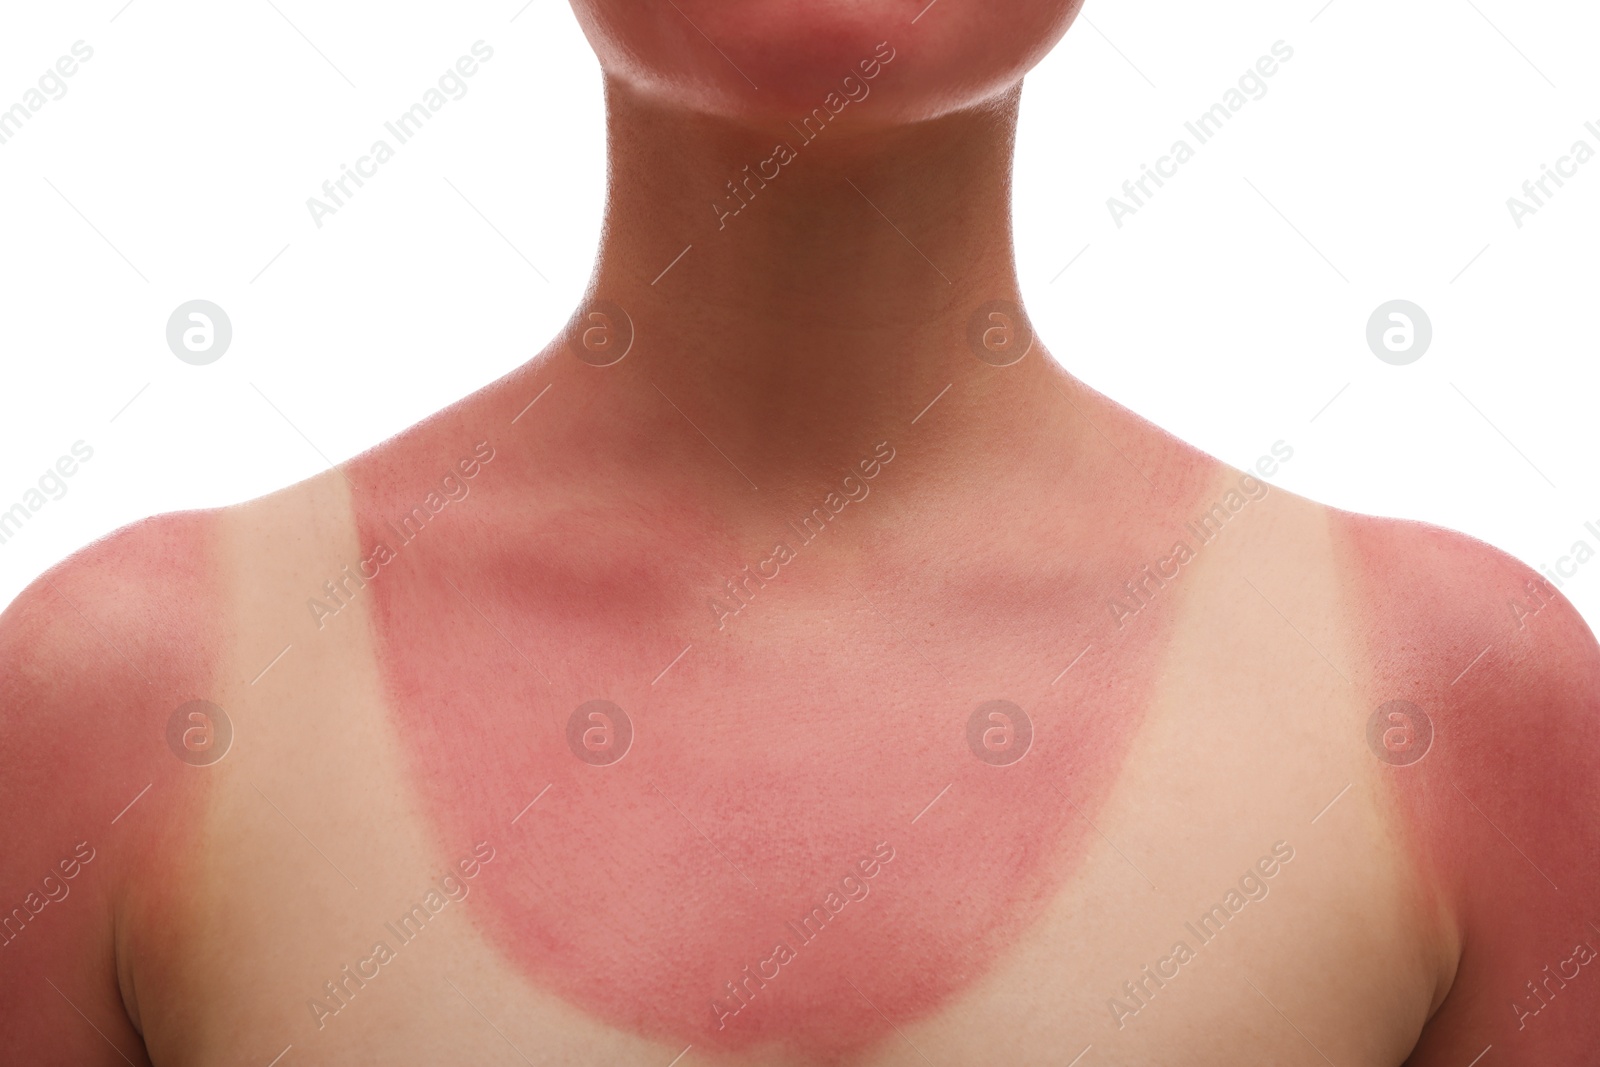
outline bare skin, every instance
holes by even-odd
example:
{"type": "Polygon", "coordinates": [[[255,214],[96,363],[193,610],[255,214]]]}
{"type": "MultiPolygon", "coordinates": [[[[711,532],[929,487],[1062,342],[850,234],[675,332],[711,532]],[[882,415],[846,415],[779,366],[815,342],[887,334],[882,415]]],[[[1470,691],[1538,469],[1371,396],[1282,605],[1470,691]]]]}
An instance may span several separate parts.
{"type": "MultiPolygon", "coordinates": [[[[504,379],[329,474],[237,508],[152,519],[58,566],[0,616],[0,794],[8,819],[0,907],[21,907],[0,948],[0,1042],[25,1063],[435,1063],[1467,1065],[1585,1063],[1600,1036],[1598,788],[1600,649],[1574,610],[1521,564],[1459,534],[1337,513],[1268,485],[1290,442],[1245,474],[1186,447],[1071,378],[1013,314],[972,346],[968,325],[987,301],[1017,302],[1006,194],[1016,91],[975,79],[975,100],[905,118],[916,94],[861,101],[728,219],[701,196],[772,152],[772,130],[713,114],[732,82],[645,77],[602,47],[612,138],[612,199],[591,295],[564,336],[504,379]],[[201,719],[167,740],[174,709],[201,698],[224,710],[233,741],[216,763],[201,719]],[[1388,701],[1408,701],[1432,723],[1425,747],[1414,717],[1372,719],[1388,701]]],[[[924,80],[907,45],[875,77],[924,80]]],[[[1014,62],[1023,69],[1054,38],[1035,26],[1014,62]]]]}

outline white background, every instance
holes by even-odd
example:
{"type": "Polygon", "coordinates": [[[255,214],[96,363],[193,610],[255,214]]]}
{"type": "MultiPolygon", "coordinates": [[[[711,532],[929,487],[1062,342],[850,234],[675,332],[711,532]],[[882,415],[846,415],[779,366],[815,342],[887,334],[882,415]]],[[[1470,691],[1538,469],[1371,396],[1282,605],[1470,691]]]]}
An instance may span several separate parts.
{"type": "MultiPolygon", "coordinates": [[[[79,39],[95,54],[0,152],[0,511],[12,505],[80,438],[95,456],[0,552],[0,603],[77,546],[149,513],[242,501],[322,471],[499,376],[537,351],[565,322],[591,269],[604,185],[599,70],[564,0],[326,5],[300,0],[95,0],[90,3],[7,5],[0,14],[0,109],[14,104],[79,39]],[[480,38],[496,50],[467,88],[319,231],[304,205],[480,38]],[[184,365],[166,348],[165,321],[181,302],[214,300],[233,320],[233,347],[212,366],[184,365]]],[[[1600,18],[1593,4],[1491,0],[1090,1],[1075,28],[1027,82],[1018,157],[1016,224],[1023,292],[1038,332],[1075,375],[1234,466],[1248,466],[1280,438],[1296,450],[1276,483],[1343,508],[1434,522],[1473,533],[1536,566],[1554,564],[1600,515],[1594,317],[1600,159],[1589,164],[1519,230],[1505,201],[1582,138],[1600,151],[1600,71],[1592,59],[1600,18]],[[1119,230],[1105,201],[1161,154],[1279,39],[1295,51],[1256,99],[1119,230]],[[1431,350],[1409,367],[1380,363],[1364,342],[1368,315],[1396,297],[1422,305],[1435,327],[1431,350]]],[[[1600,558],[1563,586],[1600,629],[1600,558]]],[[[884,32],[914,50],[915,26],[884,32]]]]}

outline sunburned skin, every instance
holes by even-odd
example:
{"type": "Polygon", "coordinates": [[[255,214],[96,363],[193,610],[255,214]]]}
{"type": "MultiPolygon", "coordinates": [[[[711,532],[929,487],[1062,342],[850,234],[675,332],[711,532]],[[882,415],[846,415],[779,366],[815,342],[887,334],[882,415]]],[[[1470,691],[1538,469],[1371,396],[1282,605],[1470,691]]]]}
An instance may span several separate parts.
{"type": "MultiPolygon", "coordinates": [[[[1267,496],[1067,379],[1025,462],[953,473],[910,424],[882,428],[894,451],[859,498],[720,629],[706,598],[782,535],[784,501],[822,499],[839,473],[772,489],[778,520],[735,527],[700,439],[652,413],[636,379],[584,377],[546,359],[351,464],[363,555],[381,540],[392,551],[322,624],[300,610],[314,582],[268,583],[266,602],[300,615],[307,635],[269,625],[244,649],[252,676],[281,638],[297,642],[247,713],[236,786],[273,830],[238,820],[165,746],[166,721],[177,702],[217,691],[217,661],[240,662],[214,558],[214,516],[172,516],[122,532],[55,570],[4,615],[6,802],[34,828],[14,835],[4,887],[20,903],[53,867],[69,887],[0,951],[8,997],[0,1007],[7,1049],[39,1063],[214,1062],[219,1051],[430,1062],[419,1041],[501,1040],[466,1003],[440,1014],[446,976],[515,1041],[566,1042],[568,1062],[594,1062],[607,1027],[691,1054],[683,1062],[875,1063],[1014,1041],[1016,1063],[1058,1050],[1021,1037],[1025,992],[1102,1055],[1187,1048],[1206,1065],[1304,1040],[1230,970],[1295,975],[1262,991],[1338,1063],[1395,1062],[1330,1045],[1339,1029],[1373,1029],[1372,1049],[1409,1049],[1417,1067],[1469,1063],[1487,1048],[1505,1064],[1584,1063],[1596,1006],[1594,718],[1600,650],[1568,604],[1526,586],[1534,573],[1460,534],[1319,510],[1342,552],[1334,572],[1271,532],[1284,497],[1267,496]],[[1378,763],[1376,752],[1404,752],[1404,732],[1368,750],[1363,712],[1319,738],[1359,754],[1358,782],[1317,827],[1306,797],[1247,832],[1252,855],[1289,819],[1295,864],[1260,905],[1118,1029],[1105,1000],[1163,950],[1164,918],[1096,895],[1079,878],[1098,852],[1124,888],[1140,878],[1089,824],[1131,847],[1145,805],[1190,807],[1183,832],[1199,856],[1221,843],[1232,804],[1283,805],[1283,786],[1252,790],[1150,748],[1153,691],[1216,688],[1237,711],[1205,703],[1188,727],[1221,743],[1265,708],[1253,686],[1306,668],[1343,685],[1304,644],[1301,628],[1372,703],[1406,699],[1431,715],[1434,742],[1419,762],[1378,763]],[[386,837],[409,811],[434,848],[395,890],[492,838],[494,864],[428,944],[483,952],[428,964],[416,947],[319,1029],[304,1004],[394,916],[370,889],[358,842],[386,837]],[[403,765],[342,792],[340,760],[281,794],[271,781],[323,741],[317,716],[362,717],[400,746],[403,765]],[[1190,576],[1246,546],[1240,559],[1285,615],[1236,590],[1275,634],[1170,678],[1160,662],[1201,621],[1246,630],[1248,612],[1194,590],[1243,585],[1231,565],[1190,576]],[[968,747],[968,719],[991,700],[1014,701],[1032,720],[1032,748],[1012,765],[985,764],[968,747]],[[571,712],[600,698],[627,711],[635,738],[619,763],[593,766],[567,746],[571,712]],[[1281,596],[1272,556],[1347,594],[1326,625],[1366,651],[1342,653],[1281,596]],[[1329,854],[1337,831],[1377,840],[1394,828],[1413,880],[1368,882],[1362,863],[1390,860],[1382,848],[1329,854]],[[1390,931],[1371,946],[1404,982],[1338,956],[1327,930],[1390,931]],[[315,703],[327,680],[298,675],[320,654],[373,698],[315,703]],[[354,891],[250,784],[289,798],[292,816],[368,893],[354,891]],[[639,434],[689,476],[634,478],[639,434]],[[197,944],[191,894],[240,916],[197,944]],[[1218,548],[1202,546],[1192,526],[1216,504],[1236,510],[1218,548]],[[370,623],[381,675],[351,660],[345,638],[370,623]],[[1377,986],[1403,1005],[1394,1019],[1342,991],[1377,986]],[[505,964],[504,999],[491,1005],[473,981],[505,964]],[[1374,796],[1379,825],[1359,832],[1350,806],[1374,796]],[[389,529],[419,504],[427,516],[407,543],[389,529]],[[282,886],[257,885],[251,865],[284,866],[282,886]],[[919,497],[933,478],[959,477],[961,492],[919,497]],[[354,930],[321,925],[323,912],[354,909],[354,930]],[[209,821],[212,878],[191,839],[209,821]],[[1164,582],[1178,540],[1199,554],[1164,582]],[[1079,496],[1048,492],[1053,477],[1094,488],[1079,496]],[[265,747],[267,718],[299,722],[265,747]],[[537,419],[510,420],[549,384],[537,419]],[[589,1017],[546,1013],[541,992],[589,1017]],[[594,431],[596,412],[623,428],[613,439],[594,431]],[[373,812],[373,789],[404,803],[373,812]]],[[[1147,867],[1176,904],[1171,937],[1190,908],[1172,840],[1147,867]]],[[[1247,737],[1258,757],[1296,767],[1317,758],[1295,733],[1247,737]]],[[[305,526],[304,511],[262,512],[262,549],[305,526]]],[[[1226,877],[1188,887],[1208,902],[1226,877]]]]}
{"type": "Polygon", "coordinates": [[[132,971],[113,968],[113,929],[130,959],[173,913],[168,902],[185,887],[170,872],[179,869],[205,800],[201,774],[175,757],[167,746],[168,723],[178,706],[210,694],[220,640],[214,626],[218,602],[210,517],[193,513],[168,516],[121,530],[53,569],[7,609],[0,632],[0,701],[7,772],[0,779],[0,804],[28,833],[8,836],[0,887],[0,983],[4,983],[4,1045],[13,1052],[28,1048],[63,1062],[94,1062],[112,1046],[135,1062],[147,1062],[129,1007],[132,971]],[[93,1019],[105,1036],[71,1022],[81,1013],[93,1019]]]}
{"type": "MultiPolygon", "coordinates": [[[[497,945],[531,978],[605,1023],[664,1041],[729,1052],[766,1044],[826,1063],[892,1035],[893,1027],[929,1014],[990,970],[1076,867],[1096,805],[1116,776],[1166,634],[1169,606],[1161,599],[1120,626],[1107,601],[1146,565],[1169,555],[1216,467],[1170,441],[1140,458],[1164,475],[1159,495],[1107,448],[1073,474],[1097,478],[1096,537],[1046,570],[1017,576],[1003,565],[1009,546],[1090,520],[1054,504],[1030,515],[997,495],[936,518],[908,513],[894,493],[929,470],[912,430],[897,433],[869,494],[813,545],[772,523],[796,545],[796,560],[720,630],[707,598],[760,552],[731,542],[706,501],[621,485],[619,453],[589,445],[565,411],[636,397],[553,377],[568,406],[496,433],[510,396],[448,415],[353,467],[357,504],[363,546],[393,541],[395,524],[459,458],[494,451],[435,522],[399,551],[414,562],[368,585],[395,717],[441,843],[516,816],[530,846],[504,850],[500,880],[481,889],[497,945]],[[568,719],[581,703],[612,700],[632,720],[633,746],[618,763],[590,766],[568,748],[568,719]],[[968,746],[968,719],[989,700],[1011,700],[1032,719],[1032,750],[1006,767],[981,762],[968,746]],[[957,586],[942,580],[939,564],[906,571],[906,530],[933,529],[970,549],[957,586]],[[853,555],[874,565],[846,580],[831,576],[853,555]],[[559,476],[533,457],[567,455],[559,476]]],[[[795,492],[825,498],[831,478],[795,492]]]]}
{"type": "MultiPolygon", "coordinates": [[[[565,336],[508,376],[334,471],[220,514],[168,516],[118,533],[55,569],[0,616],[0,908],[24,910],[0,947],[0,1059],[81,1064],[491,1063],[867,1064],[1330,1063],[1353,1067],[1501,1067],[1592,1062],[1599,1016],[1600,648],[1571,607],[1494,549],[1432,528],[1345,515],[1245,479],[1073,379],[1032,337],[1011,247],[1011,159],[1023,76],[1072,22],[1078,0],[575,2],[605,78],[608,175],[599,256],[575,323],[604,302],[601,351],[565,336]],[[174,708],[215,696],[238,718],[237,754],[203,772],[167,743],[174,708]],[[732,221],[724,217],[731,178],[813,106],[838,116],[732,221]],[[462,897],[429,912],[426,893],[464,855],[494,856],[462,897]],[[1294,857],[1235,922],[1232,885],[1262,856],[1294,857]],[[1219,900],[1213,936],[1172,947],[1219,900]],[[1425,755],[1407,759],[1423,712],[1434,728],[1425,755]]],[[[1083,366],[1202,359],[1214,339],[1197,335],[1191,352],[1093,352],[1083,366]]]]}
{"type": "Polygon", "coordinates": [[[1471,538],[1428,527],[1343,514],[1339,523],[1357,585],[1353,598],[1362,632],[1369,638],[1372,689],[1417,706],[1431,723],[1432,739],[1424,753],[1411,714],[1390,722],[1394,764],[1384,770],[1415,853],[1463,939],[1463,955],[1450,993],[1409,1062],[1422,1065],[1468,1062],[1490,1044],[1510,1062],[1581,1063],[1594,1053],[1594,1034],[1584,1023],[1600,1014],[1600,858],[1597,841],[1600,783],[1592,761],[1600,746],[1600,664],[1594,637],[1565,597],[1533,570],[1471,538]]]}

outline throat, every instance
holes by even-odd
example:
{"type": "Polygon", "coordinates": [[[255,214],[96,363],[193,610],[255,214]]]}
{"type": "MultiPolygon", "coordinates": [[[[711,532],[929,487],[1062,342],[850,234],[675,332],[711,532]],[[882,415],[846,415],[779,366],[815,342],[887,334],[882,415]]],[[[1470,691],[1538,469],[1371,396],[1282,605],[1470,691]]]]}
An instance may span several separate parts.
{"type": "Polygon", "coordinates": [[[609,84],[609,198],[599,263],[573,328],[589,327],[593,310],[610,308],[631,337],[635,351],[607,370],[620,379],[637,363],[644,378],[730,456],[745,457],[781,481],[783,466],[836,444],[847,453],[907,424],[946,387],[993,366],[972,351],[968,327],[986,303],[1020,306],[1010,232],[1008,172],[1015,118],[1015,98],[906,129],[874,128],[869,97],[832,115],[759,130],[671,111],[620,85],[609,84]]]}

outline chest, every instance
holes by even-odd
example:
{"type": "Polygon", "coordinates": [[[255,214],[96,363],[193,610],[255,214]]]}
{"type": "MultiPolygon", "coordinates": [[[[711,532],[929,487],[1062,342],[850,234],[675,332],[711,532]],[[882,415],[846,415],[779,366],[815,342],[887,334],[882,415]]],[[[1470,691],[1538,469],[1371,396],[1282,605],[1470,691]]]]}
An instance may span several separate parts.
{"type": "MultiPolygon", "coordinates": [[[[263,690],[238,697],[246,738],[213,805],[197,916],[168,928],[201,932],[172,950],[191,980],[161,990],[162,1003],[203,1020],[174,1030],[216,1052],[248,1036],[272,1058],[285,1044],[347,1058],[383,1051],[396,1062],[509,1055],[505,1041],[573,1062],[685,1059],[735,1063],[916,1062],[912,1044],[939,1062],[1063,1062],[1090,1044],[1149,1061],[1234,1062],[1242,1051],[1299,1056],[1298,1035],[1234,973],[1246,973],[1317,1040],[1359,1017],[1402,1033],[1417,981],[1401,875],[1365,785],[1310,823],[1344,781],[1338,723],[1314,708],[1315,698],[1228,657],[1216,627],[1159,655],[1135,643],[1039,654],[1060,632],[1026,643],[978,626],[916,627],[911,603],[876,585],[837,610],[782,604],[741,617],[742,629],[666,641],[659,628],[618,626],[607,641],[515,609],[490,588],[456,578],[456,589],[397,585],[373,610],[369,649],[346,627],[263,690]],[[1269,734],[1258,726],[1283,704],[1314,709],[1269,734]],[[1329,990],[1316,976],[1365,974],[1380,973],[1329,990]]],[[[1363,1048],[1327,1045],[1338,1062],[1386,1062],[1363,1048]]]]}
{"type": "MultiPolygon", "coordinates": [[[[1258,726],[1282,704],[1320,700],[1240,654],[1241,631],[1176,620],[1182,599],[1151,577],[1119,613],[1107,610],[1104,584],[1054,580],[954,581],[907,566],[865,573],[815,546],[765,580],[740,577],[733,589],[658,580],[671,563],[609,548],[596,561],[574,546],[543,554],[562,564],[511,571],[421,540],[360,592],[373,643],[365,689],[374,727],[393,747],[377,788],[409,797],[407,818],[422,850],[454,860],[490,849],[471,879],[472,972],[502,975],[514,1017],[537,1022],[551,1004],[561,1031],[727,1054],[739,1061],[851,1062],[877,1056],[908,1029],[979,1058],[1010,1040],[1025,1063],[1042,1041],[1070,1043],[1076,1033],[1180,1047],[1205,1030],[1205,1011],[1234,1003],[1196,975],[1218,952],[1173,955],[1212,903],[1247,902],[1245,918],[1308,916],[1313,902],[1278,888],[1268,908],[1239,877],[1290,834],[1279,823],[1338,789],[1340,770],[1273,758],[1273,748],[1326,753],[1326,738],[1280,731],[1268,745],[1258,726]],[[700,603],[719,594],[734,612],[700,603]]],[[[325,775],[317,785],[329,810],[358,810],[360,799],[330,796],[325,775]]]]}
{"type": "Polygon", "coordinates": [[[733,628],[670,635],[619,625],[601,641],[579,640],[535,615],[518,613],[488,588],[402,589],[378,611],[379,658],[410,772],[440,843],[503,839],[479,912],[512,965],[534,983],[609,1025],[662,1041],[743,1054],[770,1044],[833,1060],[879,1043],[895,1023],[931,1016],[996,970],[1076,871],[1093,830],[1083,816],[1104,802],[1140,717],[1145,692],[1112,657],[1047,662],[957,631],[916,643],[862,596],[824,612],[749,609],[733,628]]]}

